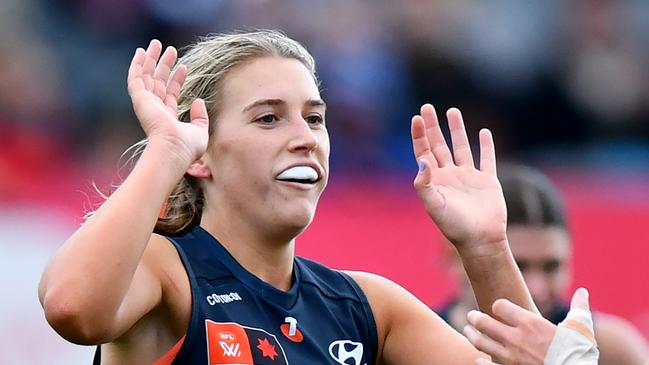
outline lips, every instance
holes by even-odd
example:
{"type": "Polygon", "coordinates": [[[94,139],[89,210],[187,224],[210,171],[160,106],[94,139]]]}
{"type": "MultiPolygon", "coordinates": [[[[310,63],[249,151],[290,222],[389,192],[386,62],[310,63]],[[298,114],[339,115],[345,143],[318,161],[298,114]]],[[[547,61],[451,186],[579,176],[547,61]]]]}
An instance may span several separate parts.
{"type": "Polygon", "coordinates": [[[288,168],[282,171],[276,178],[277,180],[291,182],[306,184],[313,184],[320,180],[321,177],[318,171],[313,166],[305,165],[296,165],[288,168]]]}

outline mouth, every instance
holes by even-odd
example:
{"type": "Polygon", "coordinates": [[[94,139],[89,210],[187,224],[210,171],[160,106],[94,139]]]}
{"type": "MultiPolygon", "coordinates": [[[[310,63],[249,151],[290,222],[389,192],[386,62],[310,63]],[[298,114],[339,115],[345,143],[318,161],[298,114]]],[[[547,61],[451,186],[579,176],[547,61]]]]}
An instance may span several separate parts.
{"type": "Polygon", "coordinates": [[[305,187],[312,186],[318,182],[322,179],[322,177],[318,170],[315,167],[307,165],[297,165],[288,168],[282,171],[276,178],[276,180],[284,182],[298,184],[305,187]]]}

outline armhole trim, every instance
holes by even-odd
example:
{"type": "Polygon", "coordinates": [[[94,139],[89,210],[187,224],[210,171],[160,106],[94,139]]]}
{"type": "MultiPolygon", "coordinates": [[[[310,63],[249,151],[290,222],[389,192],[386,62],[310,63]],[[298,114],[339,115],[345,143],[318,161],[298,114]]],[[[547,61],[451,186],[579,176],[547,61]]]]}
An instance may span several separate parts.
{"type": "Polygon", "coordinates": [[[373,313],[371,307],[367,298],[362,289],[351,276],[341,271],[337,271],[349,284],[355,292],[359,299],[363,307],[367,322],[367,334],[369,339],[369,343],[373,348],[373,362],[376,362],[378,355],[378,335],[377,328],[373,313]]]}
{"type": "MultiPolygon", "coordinates": [[[[181,246],[180,242],[175,239],[175,238],[164,236],[167,239],[172,243],[179,255],[182,263],[184,267],[190,283],[191,309],[190,317],[187,329],[187,333],[163,357],[167,356],[168,353],[175,349],[175,353],[171,361],[175,360],[178,357],[183,355],[194,340],[196,336],[196,329],[198,325],[198,306],[194,299],[194,293],[198,292],[198,286],[189,259],[181,246]],[[184,346],[186,344],[189,346],[184,346]]],[[[153,365],[167,365],[164,362],[160,363],[157,362],[153,365]]],[[[161,358],[157,361],[160,361],[164,358],[161,358]]]]}
{"type": "Polygon", "coordinates": [[[153,365],[171,365],[175,359],[179,352],[183,344],[186,337],[186,335],[185,335],[169,350],[161,357],[157,360],[155,361],[153,365]]]}

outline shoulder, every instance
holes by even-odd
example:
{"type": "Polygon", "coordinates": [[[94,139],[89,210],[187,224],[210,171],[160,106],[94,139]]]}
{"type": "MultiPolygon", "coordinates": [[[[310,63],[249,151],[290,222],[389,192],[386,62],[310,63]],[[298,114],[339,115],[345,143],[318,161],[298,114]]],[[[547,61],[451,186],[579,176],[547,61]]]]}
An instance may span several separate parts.
{"type": "Polygon", "coordinates": [[[401,286],[388,278],[372,273],[356,271],[346,271],[344,272],[356,281],[367,297],[376,318],[378,327],[389,327],[392,321],[396,321],[405,316],[426,314],[432,317],[437,317],[430,308],[401,286]]]}
{"type": "Polygon", "coordinates": [[[363,289],[358,285],[357,280],[350,278],[347,272],[333,269],[315,261],[301,257],[296,257],[296,262],[300,269],[300,280],[303,285],[310,285],[317,288],[324,295],[333,299],[348,299],[365,302],[366,296],[363,289]]]}
{"type": "Polygon", "coordinates": [[[355,280],[367,296],[371,303],[376,302],[375,305],[379,306],[383,303],[398,301],[412,295],[396,283],[382,276],[375,274],[366,272],[354,271],[343,271],[348,275],[354,280],[355,280]]]}
{"type": "Polygon", "coordinates": [[[421,302],[413,295],[401,286],[388,278],[372,273],[356,271],[345,271],[345,273],[355,280],[362,289],[368,296],[371,301],[379,300],[385,303],[393,305],[407,304],[416,305],[426,309],[427,311],[432,312],[426,305],[421,302]]]}
{"type": "Polygon", "coordinates": [[[379,349],[382,360],[388,363],[399,363],[420,364],[440,362],[460,364],[473,363],[481,355],[464,337],[454,330],[427,306],[412,294],[395,282],[379,275],[365,272],[347,271],[348,275],[355,280],[365,293],[375,317],[379,339],[379,349]],[[404,352],[406,348],[410,349],[404,352]]]}
{"type": "Polygon", "coordinates": [[[601,355],[600,363],[604,365],[611,364],[642,364],[649,356],[649,347],[646,340],[640,332],[628,321],[620,317],[599,312],[594,313],[594,321],[596,338],[601,355]]]}
{"type": "Polygon", "coordinates": [[[144,265],[163,281],[169,278],[170,272],[179,271],[182,267],[182,261],[181,261],[177,250],[167,237],[154,233],[150,238],[142,257],[142,264],[144,265]]]}

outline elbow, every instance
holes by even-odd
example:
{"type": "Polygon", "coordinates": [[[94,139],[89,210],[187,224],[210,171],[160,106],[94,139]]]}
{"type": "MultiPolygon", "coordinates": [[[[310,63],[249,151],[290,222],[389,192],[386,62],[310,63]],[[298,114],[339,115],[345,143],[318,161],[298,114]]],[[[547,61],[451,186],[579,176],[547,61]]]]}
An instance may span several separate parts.
{"type": "Polygon", "coordinates": [[[101,317],[84,310],[79,301],[69,297],[52,293],[45,293],[41,298],[41,302],[43,307],[46,320],[55,331],[66,340],[76,344],[85,345],[91,345],[109,342],[113,340],[110,334],[110,326],[105,324],[101,317]]]}

